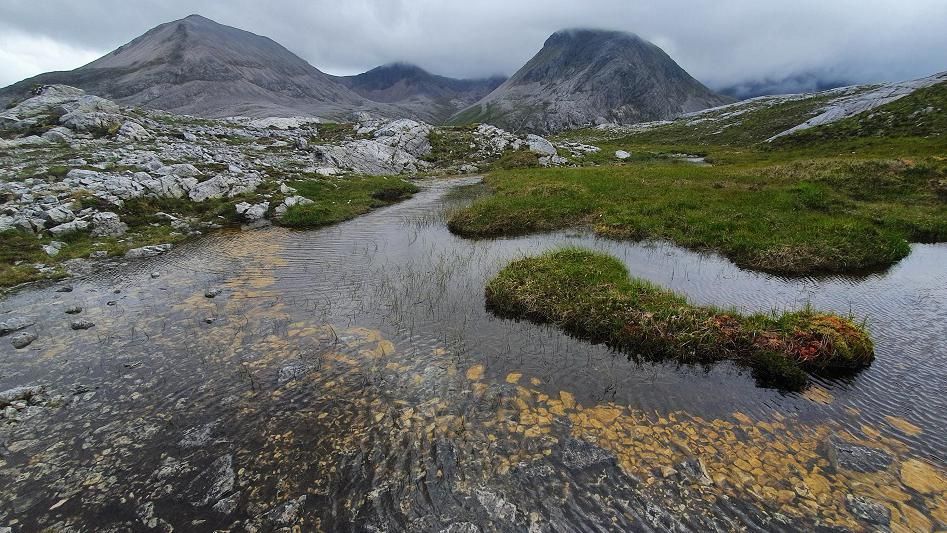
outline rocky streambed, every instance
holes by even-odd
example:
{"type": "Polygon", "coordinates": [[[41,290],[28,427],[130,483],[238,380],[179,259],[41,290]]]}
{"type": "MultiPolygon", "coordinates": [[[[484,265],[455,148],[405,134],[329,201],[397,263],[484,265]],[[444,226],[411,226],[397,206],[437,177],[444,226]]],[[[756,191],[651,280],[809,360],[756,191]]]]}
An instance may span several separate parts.
{"type": "Polygon", "coordinates": [[[922,245],[891,271],[866,278],[784,279],[742,271],[723,260],[661,244],[631,245],[565,233],[509,240],[467,241],[448,233],[442,214],[477,192],[471,180],[431,182],[413,199],[333,227],[304,232],[276,228],[214,232],[155,256],[65,282],[21,289],[0,301],[4,335],[0,344],[0,526],[16,531],[281,530],[553,531],[574,530],[931,530],[947,526],[944,463],[947,428],[939,370],[947,357],[942,345],[947,247],[922,245]],[[757,387],[750,376],[726,364],[703,368],[637,362],[541,326],[497,319],[483,309],[483,286],[508,260],[565,244],[591,246],[621,258],[634,273],[688,295],[693,301],[757,310],[805,305],[868,316],[879,356],[871,368],[848,380],[820,379],[802,394],[785,394],[757,387]],[[20,333],[35,337],[21,349],[11,342],[20,333]]]}

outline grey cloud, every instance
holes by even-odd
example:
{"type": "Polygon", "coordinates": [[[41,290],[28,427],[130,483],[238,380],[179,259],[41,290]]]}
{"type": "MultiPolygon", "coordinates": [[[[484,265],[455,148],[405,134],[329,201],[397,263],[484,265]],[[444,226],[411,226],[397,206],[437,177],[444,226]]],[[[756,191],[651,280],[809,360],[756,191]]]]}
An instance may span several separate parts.
{"type": "Polygon", "coordinates": [[[814,83],[889,81],[918,77],[947,69],[947,34],[942,27],[947,18],[947,3],[940,0],[765,0],[671,0],[657,3],[637,0],[489,0],[467,1],[443,0],[287,0],[278,2],[169,0],[160,2],[32,0],[5,0],[0,6],[0,33],[13,32],[45,37],[79,49],[109,51],[158,24],[195,13],[272,38],[330,74],[352,74],[391,61],[410,61],[438,74],[467,77],[512,73],[536,52],[551,32],[568,27],[595,27],[632,31],[658,44],[698,79],[717,89],[815,77],[814,83]]]}

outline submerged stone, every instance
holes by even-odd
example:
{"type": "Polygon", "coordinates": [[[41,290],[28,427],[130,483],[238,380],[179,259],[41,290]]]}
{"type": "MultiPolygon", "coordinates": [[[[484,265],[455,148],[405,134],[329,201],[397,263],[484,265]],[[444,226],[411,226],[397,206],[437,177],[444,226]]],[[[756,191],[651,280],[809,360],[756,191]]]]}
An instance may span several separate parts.
{"type": "Polygon", "coordinates": [[[853,515],[869,523],[884,526],[889,526],[891,518],[891,511],[879,502],[866,498],[859,497],[849,494],[846,495],[845,506],[853,515]]]}
{"type": "Polygon", "coordinates": [[[25,348],[38,338],[37,335],[31,332],[21,332],[16,334],[11,337],[11,342],[15,349],[20,349],[25,348]]]}
{"type": "Polygon", "coordinates": [[[824,452],[832,466],[837,470],[841,468],[863,473],[874,472],[886,469],[892,463],[892,457],[884,451],[847,442],[832,434],[823,443],[824,452]]]}

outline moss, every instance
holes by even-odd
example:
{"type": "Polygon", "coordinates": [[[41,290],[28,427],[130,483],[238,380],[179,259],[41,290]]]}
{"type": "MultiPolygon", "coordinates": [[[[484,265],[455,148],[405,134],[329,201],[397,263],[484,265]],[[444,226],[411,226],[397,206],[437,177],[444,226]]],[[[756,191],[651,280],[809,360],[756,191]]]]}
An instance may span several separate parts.
{"type": "Polygon", "coordinates": [[[504,170],[539,167],[539,156],[536,154],[526,149],[519,150],[509,150],[505,152],[495,161],[491,164],[491,170],[504,170]]]}
{"type": "Polygon", "coordinates": [[[416,186],[397,177],[361,176],[353,176],[344,178],[318,177],[295,181],[290,184],[302,196],[311,200],[315,203],[290,207],[280,221],[282,225],[300,228],[312,228],[348,220],[376,208],[386,206],[411,196],[419,190],[416,186]]]}
{"type": "Polygon", "coordinates": [[[869,364],[874,359],[873,345],[865,330],[846,318],[805,310],[776,316],[764,315],[746,316],[713,308],[692,305],[680,296],[640,279],[631,278],[621,262],[609,256],[585,250],[569,248],[513,262],[488,283],[485,293],[488,308],[500,316],[528,319],[542,323],[552,323],[578,337],[605,344],[639,358],[654,360],[674,359],[684,363],[698,363],[729,359],[750,366],[763,384],[796,390],[805,384],[803,368],[813,371],[858,369],[869,364]]]}

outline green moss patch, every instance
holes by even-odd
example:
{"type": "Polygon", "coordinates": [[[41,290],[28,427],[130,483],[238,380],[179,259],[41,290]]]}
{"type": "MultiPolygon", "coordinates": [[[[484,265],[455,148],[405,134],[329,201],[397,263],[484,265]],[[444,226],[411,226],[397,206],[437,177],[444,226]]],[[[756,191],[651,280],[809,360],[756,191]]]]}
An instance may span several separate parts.
{"type": "Polygon", "coordinates": [[[874,357],[873,344],[864,328],[843,317],[807,310],[777,315],[743,315],[714,308],[691,305],[685,298],[643,280],[630,277],[622,262],[609,256],[585,250],[568,248],[512,262],[487,284],[485,293],[488,308],[500,316],[553,324],[578,337],[601,343],[643,359],[654,360],[675,360],[685,363],[702,363],[728,359],[750,367],[763,384],[791,390],[800,390],[807,383],[804,369],[815,372],[855,370],[870,364],[874,357]]]}
{"type": "Polygon", "coordinates": [[[376,208],[392,204],[409,197],[419,190],[416,186],[397,177],[354,176],[342,178],[316,178],[294,181],[290,185],[297,190],[298,194],[313,201],[315,203],[290,207],[280,221],[282,225],[300,228],[310,228],[322,226],[350,219],[376,208]]]}

